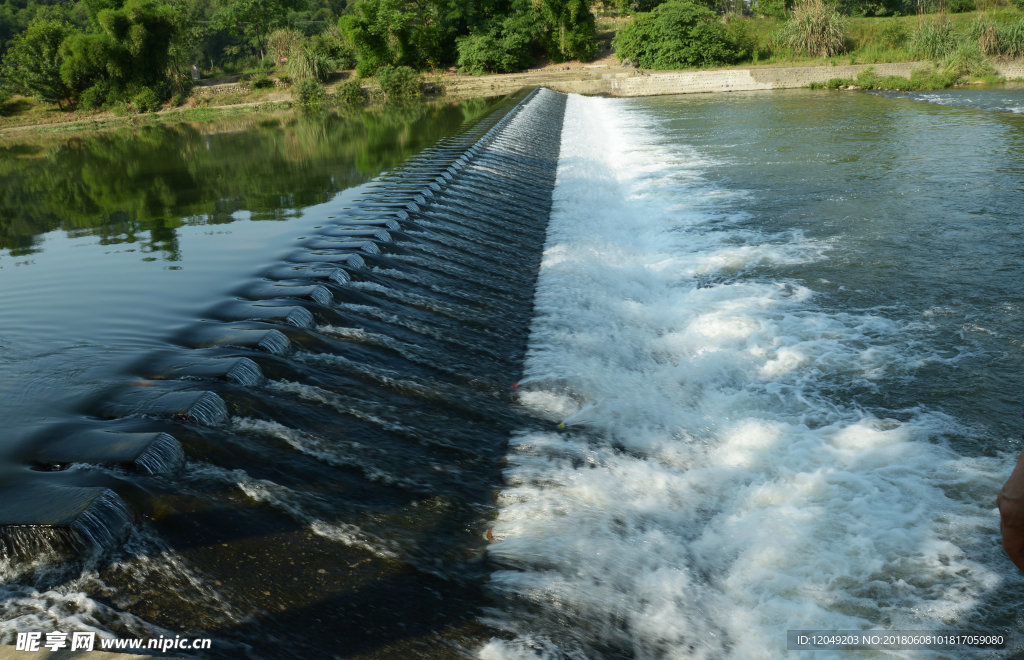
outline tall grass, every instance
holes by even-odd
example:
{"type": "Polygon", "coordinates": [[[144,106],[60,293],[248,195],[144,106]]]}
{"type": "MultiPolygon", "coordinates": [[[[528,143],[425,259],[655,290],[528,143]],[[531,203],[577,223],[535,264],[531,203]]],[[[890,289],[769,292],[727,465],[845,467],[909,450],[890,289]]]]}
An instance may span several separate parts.
{"type": "Polygon", "coordinates": [[[1024,57],[1024,16],[1011,23],[1002,25],[997,28],[997,35],[999,50],[999,54],[1011,57],[1024,57]]]}
{"type": "Polygon", "coordinates": [[[945,15],[939,15],[928,21],[922,21],[918,28],[910,37],[910,53],[917,58],[939,60],[951,54],[956,48],[958,44],[958,40],[951,24],[945,15]]]}
{"type": "Polygon", "coordinates": [[[293,44],[289,52],[287,67],[288,74],[294,81],[300,81],[308,79],[319,81],[325,80],[331,68],[330,60],[318,49],[314,48],[308,41],[304,40],[293,44]]]}
{"type": "Polygon", "coordinates": [[[279,29],[271,32],[267,40],[267,49],[268,53],[276,64],[289,57],[294,46],[302,41],[303,34],[293,29],[279,29]]]}
{"type": "Polygon", "coordinates": [[[955,48],[942,60],[942,67],[945,72],[955,75],[957,79],[982,78],[995,75],[995,70],[988,64],[978,42],[966,39],[959,42],[955,48]]]}
{"type": "Polygon", "coordinates": [[[970,26],[968,34],[975,41],[984,55],[995,56],[1020,57],[1024,56],[1024,16],[1012,22],[997,24],[988,16],[979,16],[970,26]]]}
{"type": "Polygon", "coordinates": [[[790,48],[796,53],[821,57],[831,57],[845,52],[846,19],[840,15],[835,6],[823,0],[804,0],[794,8],[792,17],[785,23],[779,35],[779,41],[790,48]]]}
{"type": "MultiPolygon", "coordinates": [[[[852,63],[869,63],[896,62],[926,59],[940,61],[955,51],[960,41],[967,39],[978,41],[975,24],[980,21],[992,24],[995,28],[998,41],[997,52],[982,46],[982,52],[989,56],[1024,57],[1024,15],[1020,9],[1002,7],[970,13],[929,16],[851,17],[845,20],[845,55],[841,59],[852,63]]],[[[777,19],[750,18],[739,21],[747,25],[745,32],[755,41],[749,52],[759,52],[758,63],[778,64],[796,62],[806,62],[818,54],[804,49],[794,48],[782,38],[784,23],[777,19]]],[[[833,63],[838,63],[836,56],[832,56],[833,63]]]]}

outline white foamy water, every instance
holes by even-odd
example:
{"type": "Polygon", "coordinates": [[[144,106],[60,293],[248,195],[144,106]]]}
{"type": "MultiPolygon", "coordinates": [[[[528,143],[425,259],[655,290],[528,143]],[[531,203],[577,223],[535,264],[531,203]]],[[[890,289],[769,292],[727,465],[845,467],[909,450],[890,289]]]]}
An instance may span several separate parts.
{"type": "Polygon", "coordinates": [[[94,553],[68,565],[43,556],[27,562],[0,560],[0,644],[14,645],[18,633],[47,631],[76,632],[92,632],[105,639],[130,637],[151,638],[158,636],[173,637],[175,633],[125,610],[158,594],[175,607],[195,611],[231,624],[236,624],[252,614],[229,603],[213,584],[180,554],[169,547],[145,527],[137,527],[113,555],[94,553]],[[130,590],[107,582],[117,585],[132,584],[130,590]]]}
{"type": "Polygon", "coordinates": [[[858,383],[871,389],[882,377],[933,357],[914,337],[914,328],[886,317],[884,310],[835,313],[818,306],[813,284],[771,277],[773,266],[815,262],[834,249],[792,233],[763,234],[742,221],[756,211],[756,201],[717,188],[701,175],[711,164],[687,146],[664,139],[657,117],[633,101],[569,97],[554,204],[540,276],[520,402],[551,428],[514,435],[489,556],[501,567],[490,580],[498,603],[486,620],[513,633],[511,640],[493,640],[479,652],[482,657],[772,658],[785,656],[787,629],[956,629],[1000,584],[997,516],[993,499],[1012,461],[961,456],[940,441],[942,434],[972,434],[941,411],[911,410],[892,420],[833,396],[837,384],[858,383]]]}

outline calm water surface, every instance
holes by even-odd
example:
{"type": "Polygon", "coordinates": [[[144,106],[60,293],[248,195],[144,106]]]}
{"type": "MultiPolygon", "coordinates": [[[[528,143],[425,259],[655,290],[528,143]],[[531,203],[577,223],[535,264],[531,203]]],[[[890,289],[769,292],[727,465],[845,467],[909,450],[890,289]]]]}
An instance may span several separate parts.
{"type": "Polygon", "coordinates": [[[143,129],[40,143],[0,145],[0,343],[4,367],[0,372],[0,416],[12,438],[66,413],[82,393],[91,390],[134,355],[164,343],[171,332],[225,297],[256,269],[274,262],[289,250],[303,233],[323,223],[342,204],[337,197],[457,130],[463,122],[487,110],[485,103],[374,115],[248,119],[226,124],[143,129]]]}

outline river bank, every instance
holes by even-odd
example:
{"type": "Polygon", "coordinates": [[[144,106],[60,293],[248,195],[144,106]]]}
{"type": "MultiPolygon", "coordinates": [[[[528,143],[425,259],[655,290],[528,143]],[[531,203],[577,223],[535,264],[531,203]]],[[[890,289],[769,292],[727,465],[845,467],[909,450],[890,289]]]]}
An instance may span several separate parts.
{"type": "MultiPolygon", "coordinates": [[[[445,94],[456,99],[507,93],[525,86],[543,86],[557,91],[592,96],[633,97],[680,94],[787,89],[807,87],[812,83],[824,83],[833,78],[853,78],[866,69],[873,68],[879,76],[909,76],[914,69],[931,66],[930,62],[801,66],[757,66],[716,69],[676,71],[652,71],[613,66],[605,64],[534,72],[473,77],[467,76],[442,77],[445,94]]],[[[1013,60],[994,64],[997,73],[1008,81],[1024,79],[1024,62],[1013,60]]]]}
{"type": "MultiPolygon", "coordinates": [[[[923,61],[874,64],[834,64],[803,66],[754,66],[696,70],[655,71],[619,66],[612,57],[592,63],[565,63],[519,73],[476,76],[446,73],[426,78],[436,100],[459,100],[509,94],[525,87],[546,87],[555,91],[592,96],[630,97],[741,91],[762,91],[808,87],[813,83],[824,83],[835,78],[853,78],[870,67],[880,76],[909,76],[913,70],[932,65],[923,61]]],[[[24,121],[13,120],[0,127],[0,139],[17,139],[32,135],[88,132],[134,125],[204,121],[233,114],[285,109],[295,101],[289,87],[277,87],[265,90],[252,90],[243,82],[234,81],[219,83],[211,81],[197,86],[185,105],[147,114],[119,115],[112,112],[72,113],[47,112],[26,116],[24,121]]],[[[1008,81],[1024,80],[1024,60],[993,61],[995,72],[1008,81]]],[[[364,88],[370,97],[379,96],[379,89],[367,83],[364,88]]]]}

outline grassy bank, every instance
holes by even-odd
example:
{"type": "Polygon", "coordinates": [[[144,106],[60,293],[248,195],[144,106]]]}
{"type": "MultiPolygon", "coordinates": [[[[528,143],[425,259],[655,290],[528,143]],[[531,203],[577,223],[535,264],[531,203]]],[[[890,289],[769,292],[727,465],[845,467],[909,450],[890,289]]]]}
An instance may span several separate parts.
{"type": "MultiPolygon", "coordinates": [[[[303,86],[284,82],[272,83],[278,77],[275,71],[264,71],[254,76],[235,76],[198,85],[177,105],[165,104],[160,110],[149,112],[136,112],[126,105],[112,109],[63,111],[55,105],[43,104],[25,96],[15,95],[0,103],[0,140],[4,137],[66,133],[159,123],[199,122],[255,112],[275,112],[304,104],[303,86]],[[256,79],[269,84],[253,84],[256,79]]],[[[350,71],[334,75],[332,82],[317,85],[321,95],[311,104],[315,109],[342,106],[377,108],[386,104],[389,97],[376,79],[353,81],[350,71]]],[[[422,77],[421,92],[414,97],[430,101],[443,97],[443,87],[437,78],[422,77]]]]}
{"type": "MultiPolygon", "coordinates": [[[[932,61],[934,66],[906,78],[880,77],[868,73],[855,79],[836,79],[820,86],[896,89],[940,88],[967,81],[999,82],[989,62],[1003,58],[1024,58],[1024,12],[1012,6],[995,6],[984,10],[952,14],[844,19],[844,53],[828,57],[814,57],[797,53],[780,38],[786,21],[780,19],[724,17],[728,30],[743,39],[749,57],[738,66],[823,66],[919,61],[932,61]]],[[[0,136],[66,133],[154,123],[197,122],[235,114],[285,108],[302,100],[301,86],[290,84],[284,72],[262,71],[247,79],[236,76],[225,84],[197,86],[177,107],[166,107],[156,113],[132,113],[128,109],[69,112],[16,95],[0,103],[0,136]]],[[[611,53],[611,38],[632,19],[618,17],[598,19],[598,61],[589,63],[569,62],[553,67],[549,64],[527,71],[531,78],[528,84],[543,84],[544,76],[571,76],[573,71],[596,67],[617,68],[619,63],[611,53]]],[[[355,87],[358,103],[381,104],[385,99],[376,80],[353,81],[351,72],[338,73],[323,91],[326,105],[341,99],[355,87]]],[[[458,86],[461,76],[425,74],[420,78],[433,95],[442,95],[446,80],[458,86]]]]}
{"type": "Polygon", "coordinates": [[[1001,7],[982,11],[948,14],[890,17],[846,17],[845,53],[827,58],[802,55],[780,43],[779,37],[786,22],[780,19],[758,18],[737,19],[729,22],[732,28],[748,37],[752,46],[751,63],[772,65],[861,64],[912,61],[947,55],[966,45],[977,45],[982,55],[993,57],[1003,56],[1018,57],[1024,54],[1024,12],[1013,7],[1001,7]],[[993,34],[1004,34],[1004,53],[997,52],[998,45],[992,42],[993,34]]]}
{"type": "Polygon", "coordinates": [[[35,108],[24,114],[4,117],[0,121],[0,140],[19,140],[50,135],[63,136],[117,129],[128,126],[163,125],[204,122],[251,114],[255,112],[272,113],[286,110],[291,104],[265,102],[205,107],[186,107],[166,109],[159,112],[124,115],[101,111],[62,113],[56,115],[46,112],[46,108],[35,108]]]}

